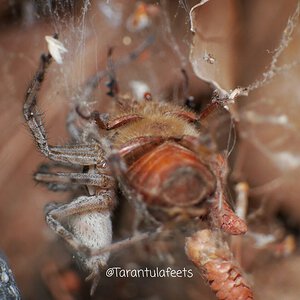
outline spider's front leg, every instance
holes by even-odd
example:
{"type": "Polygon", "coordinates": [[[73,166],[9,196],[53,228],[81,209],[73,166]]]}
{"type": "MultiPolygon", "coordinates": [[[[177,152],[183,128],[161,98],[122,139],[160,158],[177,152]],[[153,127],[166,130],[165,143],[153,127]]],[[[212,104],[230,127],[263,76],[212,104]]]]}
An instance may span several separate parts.
{"type": "Polygon", "coordinates": [[[50,228],[63,238],[78,254],[79,258],[85,267],[90,273],[89,279],[93,279],[91,293],[93,293],[98,283],[100,275],[100,270],[105,266],[109,256],[109,251],[98,255],[90,255],[93,249],[97,249],[109,246],[112,241],[112,237],[111,212],[115,204],[114,195],[113,191],[102,191],[94,196],[81,196],[75,199],[71,203],[60,205],[50,203],[46,208],[46,220],[50,228]]]}
{"type": "Polygon", "coordinates": [[[45,76],[46,71],[52,60],[51,54],[46,55],[42,54],[39,67],[34,77],[31,82],[26,94],[23,110],[24,117],[28,126],[29,127],[38,147],[43,154],[51,160],[60,162],[83,165],[92,165],[97,164],[99,160],[103,159],[103,153],[98,144],[85,145],[85,144],[80,145],[58,146],[54,147],[49,145],[44,125],[39,111],[37,105],[37,95],[45,76]]]}
{"type": "Polygon", "coordinates": [[[49,147],[47,141],[45,129],[42,120],[41,115],[37,109],[36,104],[37,106],[37,93],[40,88],[42,83],[44,79],[45,73],[52,60],[52,58],[50,54],[47,55],[43,54],[40,59],[40,64],[38,69],[33,79],[30,84],[25,97],[25,101],[23,109],[23,113],[26,121],[32,133],[39,148],[44,155],[49,156],[49,147]]]}

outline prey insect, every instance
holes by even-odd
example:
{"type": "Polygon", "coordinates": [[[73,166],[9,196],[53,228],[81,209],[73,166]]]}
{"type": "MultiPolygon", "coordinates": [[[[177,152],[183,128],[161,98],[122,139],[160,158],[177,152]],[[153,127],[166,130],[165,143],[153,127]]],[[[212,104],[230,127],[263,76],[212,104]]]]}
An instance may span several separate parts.
{"type": "MultiPolygon", "coordinates": [[[[200,203],[207,199],[213,227],[217,227],[230,234],[241,234],[246,232],[247,227],[244,221],[237,217],[227,203],[224,189],[227,174],[223,170],[226,163],[226,155],[219,153],[212,153],[201,141],[201,121],[210,111],[212,107],[198,115],[180,106],[155,101],[152,97],[145,97],[144,101],[125,100],[113,95],[117,100],[117,106],[111,114],[96,112],[85,114],[77,107],[77,115],[93,125],[88,135],[82,136],[73,125],[69,127],[74,142],[61,146],[49,145],[45,129],[37,104],[37,95],[52,59],[51,54],[41,56],[39,67],[27,91],[23,110],[25,119],[39,150],[49,159],[55,163],[74,168],[78,172],[68,173],[54,173],[46,169],[38,171],[34,176],[37,181],[47,183],[49,187],[55,190],[64,190],[75,185],[87,187],[87,194],[80,196],[66,204],[48,204],[45,210],[46,220],[49,226],[70,245],[79,256],[84,266],[91,274],[87,277],[93,280],[92,294],[98,283],[101,269],[105,268],[111,250],[117,249],[129,241],[112,244],[112,233],[111,214],[117,203],[115,193],[118,184],[125,197],[147,213],[150,208],[162,209],[170,212],[176,210],[185,214],[190,211],[194,218],[200,203]]],[[[195,251],[205,252],[203,244],[191,243],[187,239],[187,256],[195,262],[195,251]]],[[[82,96],[88,98],[101,78],[100,73],[88,80],[82,96]]],[[[149,234],[133,237],[134,241],[149,236],[149,234]]],[[[194,263],[200,268],[208,261],[194,263]]],[[[105,71],[102,75],[111,75],[105,71]]],[[[219,277],[216,270],[215,276],[219,277]]]]}

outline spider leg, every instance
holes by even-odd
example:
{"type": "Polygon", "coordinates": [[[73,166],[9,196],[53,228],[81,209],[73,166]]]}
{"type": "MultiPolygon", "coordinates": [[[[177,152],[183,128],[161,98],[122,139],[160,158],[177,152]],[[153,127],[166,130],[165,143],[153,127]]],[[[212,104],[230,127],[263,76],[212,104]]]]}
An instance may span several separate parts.
{"type": "Polygon", "coordinates": [[[90,248],[81,241],[80,237],[76,236],[71,230],[62,225],[62,219],[71,216],[79,215],[78,216],[79,219],[81,214],[92,212],[110,212],[114,206],[114,202],[112,193],[104,192],[100,194],[95,196],[81,196],[75,199],[71,202],[66,204],[59,205],[54,203],[50,203],[45,207],[46,221],[50,228],[54,231],[66,241],[74,250],[78,251],[87,255],[90,253],[90,248]]]}
{"type": "Polygon", "coordinates": [[[90,273],[89,279],[93,280],[91,290],[91,294],[93,294],[98,284],[100,277],[100,269],[104,267],[109,257],[109,252],[97,255],[90,252],[94,249],[98,249],[110,245],[112,240],[112,227],[110,217],[110,213],[115,204],[113,192],[101,192],[100,194],[93,196],[81,196],[72,201],[71,203],[60,205],[51,204],[46,207],[46,220],[50,228],[63,238],[75,251],[78,251],[78,258],[82,260],[83,264],[90,273]],[[63,225],[63,219],[69,217],[68,227],[63,225]]]}
{"type": "Polygon", "coordinates": [[[25,119],[40,150],[44,155],[48,156],[50,152],[45,130],[42,120],[41,115],[38,110],[36,105],[37,99],[37,93],[40,88],[45,76],[46,71],[50,64],[52,60],[52,58],[50,54],[47,55],[43,54],[40,59],[40,64],[36,73],[32,81],[31,82],[26,94],[25,101],[23,109],[23,112],[25,119]]]}
{"type": "MultiPolygon", "coordinates": [[[[74,172],[74,171],[82,173],[82,167],[77,165],[75,165],[59,162],[49,161],[51,162],[41,164],[38,169],[36,173],[34,175],[34,179],[40,173],[42,177],[44,173],[45,174],[52,174],[54,173],[50,173],[50,170],[59,168],[68,169],[74,172]]],[[[48,189],[52,191],[57,192],[75,191],[82,187],[78,186],[80,185],[75,185],[70,183],[66,184],[67,183],[62,183],[50,181],[46,182],[46,179],[44,182],[37,179],[35,179],[36,181],[40,182],[45,183],[48,189]]]]}
{"type": "Polygon", "coordinates": [[[39,182],[48,183],[52,183],[65,184],[80,185],[97,186],[103,189],[110,189],[114,187],[114,181],[113,177],[105,174],[79,173],[44,173],[38,172],[34,174],[34,179],[39,182]]]}
{"type": "MultiPolygon", "coordinates": [[[[151,237],[154,237],[162,231],[162,227],[158,227],[154,232],[150,232],[140,233],[132,237],[114,243],[107,246],[102,247],[98,249],[92,249],[91,252],[91,256],[96,256],[103,255],[106,253],[111,253],[112,251],[116,251],[124,248],[143,240],[147,239],[151,237]]],[[[88,277],[86,277],[86,281],[93,280],[91,288],[90,295],[93,295],[98,284],[100,278],[99,269],[94,269],[88,277]]]]}
{"type": "Polygon", "coordinates": [[[78,191],[81,187],[77,185],[67,184],[63,184],[52,182],[47,182],[46,185],[47,189],[54,192],[65,192],[78,191]]]}
{"type": "Polygon", "coordinates": [[[43,154],[51,160],[82,165],[87,165],[96,164],[103,157],[103,152],[97,144],[91,145],[74,145],[53,147],[48,144],[45,128],[40,114],[37,107],[37,94],[43,81],[47,69],[51,62],[52,58],[50,54],[46,55],[42,55],[41,58],[39,67],[27,91],[24,104],[23,111],[25,119],[40,150],[43,154]]]}
{"type": "Polygon", "coordinates": [[[137,234],[130,237],[117,242],[111,243],[113,244],[98,249],[94,249],[91,251],[91,255],[100,255],[104,253],[109,252],[117,251],[124,248],[143,240],[148,239],[152,237],[154,237],[163,231],[163,226],[159,226],[153,231],[149,231],[142,233],[137,233],[137,234]]]}
{"type": "Polygon", "coordinates": [[[88,153],[89,156],[99,149],[99,145],[95,143],[91,143],[89,144],[72,144],[61,146],[52,146],[51,149],[52,151],[56,152],[60,151],[72,154],[72,153],[77,154],[88,153]]]}
{"type": "Polygon", "coordinates": [[[91,165],[100,164],[105,162],[103,150],[100,147],[100,145],[95,143],[96,144],[81,144],[58,146],[50,146],[51,151],[48,156],[50,159],[67,163],[83,165],[91,165]]]}
{"type": "Polygon", "coordinates": [[[82,170],[82,166],[75,165],[67,163],[51,161],[50,162],[42,163],[38,168],[37,172],[40,173],[46,173],[55,168],[58,168],[69,169],[73,171],[81,172],[82,170]]]}

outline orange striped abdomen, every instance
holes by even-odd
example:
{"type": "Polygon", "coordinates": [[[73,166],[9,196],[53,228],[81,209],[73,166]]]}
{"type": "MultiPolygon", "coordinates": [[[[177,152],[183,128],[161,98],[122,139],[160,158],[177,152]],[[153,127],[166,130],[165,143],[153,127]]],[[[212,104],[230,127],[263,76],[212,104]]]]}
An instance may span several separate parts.
{"type": "Polygon", "coordinates": [[[145,197],[145,201],[149,204],[160,205],[188,206],[196,204],[211,194],[215,189],[215,178],[207,166],[202,163],[195,153],[173,142],[166,142],[141,157],[131,165],[128,171],[128,177],[131,185],[140,193],[145,197]]]}

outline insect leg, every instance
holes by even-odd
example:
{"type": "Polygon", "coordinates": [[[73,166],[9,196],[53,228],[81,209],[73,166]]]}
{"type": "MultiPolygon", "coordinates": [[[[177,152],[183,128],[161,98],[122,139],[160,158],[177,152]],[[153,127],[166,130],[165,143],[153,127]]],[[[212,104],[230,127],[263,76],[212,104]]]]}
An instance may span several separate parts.
{"type": "MultiPolygon", "coordinates": [[[[249,187],[247,183],[245,182],[240,182],[235,186],[236,196],[236,207],[235,211],[237,216],[243,220],[246,220],[247,211],[248,205],[248,197],[249,187]]],[[[240,236],[235,236],[231,238],[231,248],[233,253],[237,260],[241,265],[242,261],[242,237],[240,236]]]]}
{"type": "MultiPolygon", "coordinates": [[[[105,71],[100,71],[95,74],[89,78],[86,82],[84,86],[80,97],[79,98],[81,103],[88,103],[94,91],[99,85],[100,81],[105,77],[110,75],[111,71],[109,70],[103,70],[105,71]]],[[[127,56],[124,57],[114,63],[114,70],[115,70],[125,65],[126,65],[132,61],[137,59],[154,41],[154,36],[150,36],[133,51],[127,56]]]]}
{"type": "MultiPolygon", "coordinates": [[[[116,79],[115,71],[122,66],[126,65],[132,61],[137,59],[154,41],[154,37],[152,35],[127,56],[115,62],[112,61],[112,49],[109,50],[108,55],[108,66],[107,70],[97,72],[97,73],[89,78],[84,85],[80,96],[75,109],[80,116],[85,119],[90,120],[95,120],[100,128],[109,130],[115,128],[119,127],[124,125],[124,118],[113,120],[111,125],[105,117],[106,114],[102,114],[96,111],[92,112],[89,116],[84,116],[80,111],[80,103],[84,104],[89,102],[94,91],[99,85],[100,81],[104,78],[108,76],[110,80],[108,84],[109,90],[108,95],[114,97],[121,106],[126,106],[128,103],[123,102],[121,98],[118,94],[118,85],[116,79]]],[[[142,117],[134,115],[127,118],[126,123],[132,120],[135,120],[142,117]]],[[[72,126],[72,122],[70,122],[70,129],[72,126]]],[[[70,115],[70,119],[72,119],[73,115],[70,115]]],[[[74,131],[75,135],[78,134],[74,131]]]]}
{"type": "Polygon", "coordinates": [[[80,110],[79,106],[75,108],[80,117],[86,120],[91,120],[95,121],[99,128],[102,129],[109,130],[118,128],[132,122],[142,119],[142,117],[136,114],[132,114],[124,116],[122,116],[112,120],[109,120],[109,116],[105,113],[101,113],[97,111],[94,111],[88,115],[87,116],[83,114],[80,110]]]}
{"type": "Polygon", "coordinates": [[[187,121],[188,122],[197,122],[198,120],[198,118],[196,114],[192,112],[188,111],[183,111],[177,110],[179,111],[168,111],[164,113],[165,115],[176,116],[187,121]]]}
{"type": "Polygon", "coordinates": [[[228,169],[227,163],[227,159],[224,154],[219,154],[211,161],[210,165],[216,177],[216,190],[214,194],[210,200],[211,204],[210,211],[210,215],[215,226],[216,225],[224,231],[230,234],[236,235],[243,234],[247,231],[247,225],[245,221],[236,215],[227,202],[227,198],[225,186],[226,184],[228,169]]]}
{"type": "Polygon", "coordinates": [[[203,274],[209,283],[211,288],[216,294],[217,298],[221,300],[235,300],[242,299],[249,300],[253,299],[253,292],[244,277],[241,269],[235,261],[227,243],[222,240],[218,232],[214,232],[207,229],[196,232],[193,236],[186,239],[186,253],[188,257],[203,274]]]}
{"type": "Polygon", "coordinates": [[[210,200],[212,201],[210,209],[210,215],[212,219],[214,225],[226,232],[233,235],[238,235],[243,234],[247,232],[247,226],[244,220],[238,217],[230,207],[226,200],[226,196],[225,196],[224,192],[217,187],[217,192],[216,190],[214,197],[210,200]]]}
{"type": "Polygon", "coordinates": [[[213,113],[218,110],[221,106],[219,102],[215,101],[217,102],[213,102],[209,104],[205,109],[200,112],[198,119],[201,121],[199,122],[203,121],[213,113]]]}

